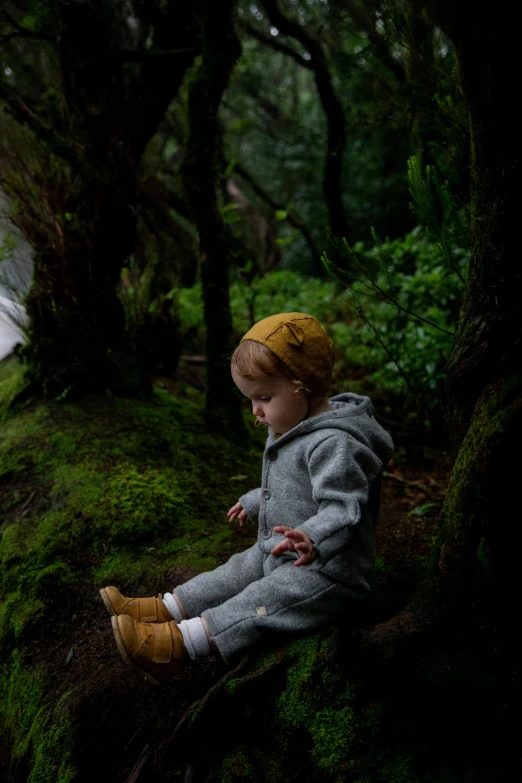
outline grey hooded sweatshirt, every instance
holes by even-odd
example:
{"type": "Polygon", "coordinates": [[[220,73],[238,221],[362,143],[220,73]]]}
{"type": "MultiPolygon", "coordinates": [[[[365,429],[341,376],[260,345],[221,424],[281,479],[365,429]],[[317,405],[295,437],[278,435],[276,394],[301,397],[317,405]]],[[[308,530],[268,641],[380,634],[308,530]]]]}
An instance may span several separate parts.
{"type": "Polygon", "coordinates": [[[268,561],[266,570],[272,570],[297,555],[293,552],[274,557],[270,551],[285,537],[273,531],[275,526],[284,525],[304,531],[313,543],[319,557],[304,568],[318,569],[331,578],[345,583],[362,596],[369,591],[369,582],[375,559],[375,541],[374,530],[379,507],[382,471],[392,455],[393,440],[374,418],[372,402],[369,398],[345,392],[328,400],[333,410],[313,416],[277,438],[270,429],[263,457],[262,485],[239,498],[250,519],[259,521],[258,546],[268,561]]]}

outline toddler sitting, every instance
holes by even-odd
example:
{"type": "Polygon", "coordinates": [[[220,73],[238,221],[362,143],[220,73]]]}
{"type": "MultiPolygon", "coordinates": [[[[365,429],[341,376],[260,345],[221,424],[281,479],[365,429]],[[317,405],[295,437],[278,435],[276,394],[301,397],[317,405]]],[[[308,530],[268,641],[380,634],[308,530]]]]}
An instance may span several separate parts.
{"type": "Polygon", "coordinates": [[[374,530],[379,506],[381,474],[394,448],[389,434],[375,421],[371,399],[347,392],[327,399],[334,359],[333,344],[316,318],[302,313],[282,313],[259,321],[242,339],[231,360],[232,381],[250,401],[256,421],[269,427],[263,459],[261,486],[243,495],[228,512],[229,521],[239,520],[240,526],[249,519],[258,522],[258,540],[251,548],[230,558],[223,566],[197,576],[160,598],[126,598],[113,586],[99,591],[110,614],[117,644],[124,660],[156,684],[170,680],[185,662],[217,652],[226,659],[256,643],[266,632],[293,633],[313,632],[340,621],[350,613],[350,603],[368,595],[375,558],[374,530]]]}

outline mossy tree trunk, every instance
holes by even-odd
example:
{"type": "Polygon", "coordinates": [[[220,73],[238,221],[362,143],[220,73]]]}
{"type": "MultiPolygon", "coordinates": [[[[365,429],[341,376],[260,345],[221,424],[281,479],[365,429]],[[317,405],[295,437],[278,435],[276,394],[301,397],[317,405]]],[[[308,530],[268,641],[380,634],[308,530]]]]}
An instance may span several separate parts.
{"type": "Polygon", "coordinates": [[[517,33],[510,20],[508,3],[485,3],[442,6],[440,17],[458,52],[462,86],[470,118],[472,169],[472,247],[469,277],[447,378],[452,432],[461,444],[443,516],[439,565],[443,573],[464,573],[482,538],[495,568],[496,604],[508,631],[510,611],[520,604],[521,593],[517,570],[522,538],[516,518],[519,507],[519,469],[522,431],[522,287],[519,240],[521,166],[516,97],[520,86],[522,61],[517,33]]]}
{"type": "Polygon", "coordinates": [[[125,340],[125,318],[118,292],[121,271],[135,246],[138,166],[146,146],[162,120],[201,44],[191,5],[182,2],[125,4],[106,2],[87,3],[75,1],[58,5],[40,21],[46,30],[45,44],[38,40],[35,46],[44,46],[60,85],[59,92],[35,72],[34,77],[43,99],[32,101],[23,92],[36,86],[0,84],[0,94],[14,118],[32,133],[34,155],[43,173],[39,180],[31,177],[33,214],[22,188],[7,188],[19,205],[17,221],[35,250],[34,281],[26,304],[30,322],[29,341],[24,353],[32,389],[54,395],[74,386],[77,390],[108,388],[121,393],[148,391],[148,381],[144,357],[129,355],[125,340]]]}
{"type": "Polygon", "coordinates": [[[449,616],[461,613],[477,599],[477,577],[486,562],[494,575],[493,600],[497,624],[509,636],[521,601],[519,562],[522,541],[519,502],[520,444],[522,440],[522,285],[519,244],[520,141],[517,126],[515,99],[522,66],[516,30],[510,22],[507,4],[488,1],[479,5],[439,3],[429,10],[455,44],[458,56],[462,89],[469,113],[472,167],[471,172],[472,245],[468,279],[452,354],[447,367],[448,419],[456,460],[442,514],[433,571],[404,613],[373,630],[369,637],[387,654],[393,654],[409,635],[445,621],[449,616]]]}
{"type": "Polygon", "coordinates": [[[232,348],[232,320],[229,296],[229,271],[232,254],[232,243],[219,208],[217,189],[220,156],[220,136],[218,122],[218,110],[233,68],[242,50],[234,25],[234,0],[225,0],[218,4],[209,0],[200,0],[197,6],[202,22],[203,52],[201,62],[191,81],[189,93],[189,134],[182,170],[183,183],[192,216],[199,232],[202,283],[206,329],[207,380],[206,412],[208,422],[213,428],[226,430],[238,434],[242,431],[241,403],[230,379],[229,359],[232,348]]]}

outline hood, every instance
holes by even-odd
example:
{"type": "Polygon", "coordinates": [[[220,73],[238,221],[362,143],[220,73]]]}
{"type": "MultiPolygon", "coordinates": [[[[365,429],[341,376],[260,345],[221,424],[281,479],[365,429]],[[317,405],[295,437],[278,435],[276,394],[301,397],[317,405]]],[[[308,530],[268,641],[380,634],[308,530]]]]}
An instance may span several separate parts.
{"type": "Polygon", "coordinates": [[[333,397],[328,400],[333,410],[322,413],[304,421],[283,435],[275,439],[273,430],[269,430],[267,448],[275,444],[281,445],[299,436],[322,429],[339,429],[343,430],[360,443],[373,451],[385,467],[393,452],[393,442],[391,437],[376,420],[373,414],[373,405],[369,397],[347,392],[333,397]]]}

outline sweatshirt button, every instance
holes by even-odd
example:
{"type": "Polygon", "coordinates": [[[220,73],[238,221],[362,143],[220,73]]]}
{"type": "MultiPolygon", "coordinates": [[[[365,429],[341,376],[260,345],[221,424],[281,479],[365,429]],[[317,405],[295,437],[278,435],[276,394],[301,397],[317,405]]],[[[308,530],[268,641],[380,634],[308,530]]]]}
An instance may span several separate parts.
{"type": "Polygon", "coordinates": [[[268,457],[269,460],[272,461],[276,461],[278,457],[276,450],[271,452],[269,452],[268,457]]]}
{"type": "Polygon", "coordinates": [[[263,498],[268,500],[271,496],[271,494],[270,490],[266,489],[264,489],[262,493],[263,498]]]}
{"type": "Polygon", "coordinates": [[[265,528],[262,532],[262,537],[265,539],[269,539],[272,535],[272,531],[269,529],[265,528]]]}

